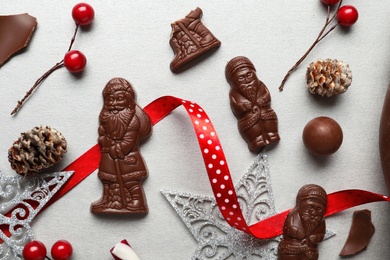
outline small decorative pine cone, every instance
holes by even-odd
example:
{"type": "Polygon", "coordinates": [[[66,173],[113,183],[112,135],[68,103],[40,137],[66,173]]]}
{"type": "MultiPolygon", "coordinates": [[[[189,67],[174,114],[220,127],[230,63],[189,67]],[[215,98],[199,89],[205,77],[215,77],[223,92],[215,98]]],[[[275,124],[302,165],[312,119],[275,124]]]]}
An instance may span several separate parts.
{"type": "Polygon", "coordinates": [[[12,145],[8,152],[8,159],[11,164],[11,166],[19,175],[29,176],[53,165],[59,162],[67,151],[67,142],[61,133],[51,127],[45,126],[41,126],[39,127],[34,127],[32,130],[22,133],[20,137],[12,145]]]}
{"type": "Polygon", "coordinates": [[[352,80],[352,73],[349,67],[349,65],[343,62],[336,59],[327,59],[325,60],[320,60],[313,62],[308,66],[306,74],[307,86],[310,92],[311,93],[329,97],[333,95],[341,94],[345,92],[351,84],[352,80]]]}

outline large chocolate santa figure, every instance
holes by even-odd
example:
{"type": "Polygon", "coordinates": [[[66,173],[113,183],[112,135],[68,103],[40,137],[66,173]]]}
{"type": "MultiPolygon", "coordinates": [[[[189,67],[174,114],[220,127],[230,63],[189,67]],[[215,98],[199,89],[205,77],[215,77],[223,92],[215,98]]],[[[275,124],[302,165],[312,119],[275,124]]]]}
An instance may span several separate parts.
{"type": "Polygon", "coordinates": [[[130,83],[122,78],[113,78],[107,84],[103,91],[104,104],[99,117],[100,125],[98,130],[99,134],[99,143],[102,154],[99,169],[98,176],[103,185],[103,194],[100,200],[91,204],[91,211],[94,213],[127,213],[144,214],[148,212],[148,209],[142,186],[142,181],[146,178],[148,174],[146,166],[139,150],[140,141],[150,136],[152,126],[148,116],[136,103],[135,93],[130,83]]]}

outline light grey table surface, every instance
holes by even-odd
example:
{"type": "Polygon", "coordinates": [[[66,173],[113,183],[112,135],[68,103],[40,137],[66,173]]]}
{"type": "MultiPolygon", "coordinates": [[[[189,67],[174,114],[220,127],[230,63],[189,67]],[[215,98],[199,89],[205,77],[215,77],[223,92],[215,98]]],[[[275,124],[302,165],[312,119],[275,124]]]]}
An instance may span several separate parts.
{"type": "MultiPolygon", "coordinates": [[[[268,150],[268,156],[276,209],[282,211],[294,206],[296,193],[301,186],[308,183],[320,184],[329,192],[352,188],[364,189],[383,194],[387,193],[381,172],[378,149],[378,129],[383,100],[390,78],[390,22],[390,5],[388,0],[360,1],[345,0],[344,4],[353,4],[359,11],[359,21],[349,30],[336,29],[318,45],[289,79],[283,92],[277,91],[280,82],[287,71],[312,43],[325,22],[326,10],[319,0],[277,0],[273,1],[257,0],[236,1],[206,0],[193,1],[165,0],[158,1],[94,0],[87,1],[95,8],[96,16],[90,30],[79,30],[74,48],[83,51],[88,60],[87,68],[81,77],[75,77],[63,69],[54,72],[37,90],[16,117],[9,116],[16,103],[43,73],[61,59],[67,48],[75,26],[70,13],[77,1],[51,1],[1,0],[1,14],[28,13],[38,18],[38,27],[27,50],[13,58],[0,68],[0,81],[2,92],[0,99],[1,136],[0,143],[0,171],[7,175],[14,174],[7,160],[7,150],[20,133],[42,124],[51,126],[62,132],[68,141],[68,152],[62,162],[52,170],[60,170],[85,152],[97,142],[98,115],[102,106],[101,90],[112,77],[123,77],[129,80],[137,90],[138,102],[142,107],[162,95],[171,95],[196,102],[209,114],[219,136],[235,183],[240,179],[257,156],[249,152],[236,127],[236,121],[230,109],[228,94],[229,86],[224,77],[225,64],[233,57],[243,55],[249,57],[257,68],[259,77],[268,87],[272,96],[272,106],[279,116],[280,143],[268,150]],[[170,24],[197,7],[203,8],[203,22],[223,44],[218,50],[190,69],[174,75],[168,68],[174,54],[169,44],[170,24]],[[334,98],[316,98],[307,91],[305,83],[306,66],[313,61],[326,58],[339,59],[349,63],[353,73],[353,83],[347,93],[334,98]],[[329,116],[339,122],[344,132],[344,141],[339,151],[330,157],[319,159],[305,151],[301,138],[303,128],[310,119],[322,115],[329,116]]],[[[94,216],[89,211],[90,203],[101,197],[101,184],[95,172],[65,196],[37,217],[32,224],[35,237],[49,245],[60,238],[70,240],[74,247],[74,259],[112,259],[108,250],[122,239],[127,239],[142,260],[161,259],[190,259],[196,247],[196,242],[180,219],[160,192],[162,188],[212,196],[212,192],[193,130],[183,108],[178,108],[175,112],[154,127],[152,137],[140,148],[151,173],[144,184],[150,210],[145,218],[115,218],[94,216]]],[[[359,207],[371,209],[376,231],[367,250],[352,259],[388,259],[390,255],[390,234],[389,203],[377,203],[359,207]]],[[[320,245],[320,259],[339,259],[338,254],[348,234],[353,208],[328,219],[326,224],[338,234],[320,245]]]]}

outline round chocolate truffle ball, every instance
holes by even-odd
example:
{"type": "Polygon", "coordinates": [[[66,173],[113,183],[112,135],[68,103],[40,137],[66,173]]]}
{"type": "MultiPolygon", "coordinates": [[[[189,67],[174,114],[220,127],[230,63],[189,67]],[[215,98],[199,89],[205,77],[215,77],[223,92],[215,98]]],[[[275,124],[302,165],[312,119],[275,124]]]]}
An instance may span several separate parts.
{"type": "Polygon", "coordinates": [[[343,137],[343,133],[341,128],[339,124],[334,120],[328,117],[322,117],[324,116],[315,118],[308,122],[303,131],[303,141],[306,148],[313,154],[323,156],[332,154],[338,150],[342,143],[343,137]]]}

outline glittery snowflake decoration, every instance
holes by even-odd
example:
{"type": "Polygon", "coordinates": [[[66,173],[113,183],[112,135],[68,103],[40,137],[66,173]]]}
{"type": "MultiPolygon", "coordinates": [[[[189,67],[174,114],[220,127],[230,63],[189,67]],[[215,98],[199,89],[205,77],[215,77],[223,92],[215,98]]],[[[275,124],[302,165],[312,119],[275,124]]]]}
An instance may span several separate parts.
{"type": "MultiPolygon", "coordinates": [[[[211,197],[167,190],[162,190],[163,194],[176,211],[192,234],[197,241],[198,245],[191,260],[216,259],[220,260],[225,259],[247,260],[262,259],[277,259],[277,247],[282,237],[278,237],[267,240],[261,240],[243,232],[233,228],[224,220],[220,212],[215,199],[211,197]]],[[[276,214],[266,153],[262,151],[256,159],[248,171],[241,179],[235,188],[240,205],[246,221],[250,225],[276,214]]],[[[327,229],[326,238],[329,238],[335,234],[331,231],[327,229]]]]}
{"type": "Polygon", "coordinates": [[[34,238],[30,224],[33,219],[51,198],[71,176],[74,172],[57,172],[50,174],[43,174],[36,177],[31,177],[27,178],[20,176],[11,177],[0,174],[0,239],[3,241],[0,245],[0,259],[6,260],[11,259],[21,259],[21,253],[25,244],[34,238]]]}

